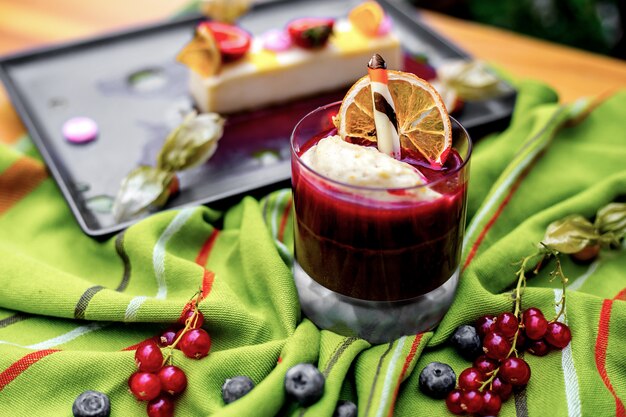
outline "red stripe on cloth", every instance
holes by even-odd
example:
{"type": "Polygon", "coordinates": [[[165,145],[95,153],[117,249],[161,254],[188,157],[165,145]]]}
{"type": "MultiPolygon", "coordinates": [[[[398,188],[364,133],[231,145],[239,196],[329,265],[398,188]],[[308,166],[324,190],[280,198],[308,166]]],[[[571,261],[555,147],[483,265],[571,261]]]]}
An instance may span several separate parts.
{"type": "Polygon", "coordinates": [[[0,174],[0,215],[7,211],[24,198],[40,185],[48,176],[45,166],[40,162],[28,157],[24,157],[17,160],[0,174]]]}
{"type": "Polygon", "coordinates": [[[621,290],[613,299],[614,300],[626,301],[626,288],[625,288],[621,290]]]}
{"type": "Polygon", "coordinates": [[[392,400],[391,406],[389,410],[388,417],[392,416],[394,411],[395,405],[399,391],[400,385],[404,378],[409,367],[411,362],[415,356],[418,347],[422,339],[423,334],[418,334],[415,338],[410,349],[409,353],[406,358],[401,372],[397,381],[392,400]]]}
{"type": "Polygon", "coordinates": [[[616,407],[616,417],[626,417],[626,410],[623,403],[617,395],[610,381],[606,368],[606,358],[608,343],[610,318],[613,300],[606,299],[603,303],[600,315],[598,330],[598,334],[595,349],[595,358],[598,371],[605,385],[615,399],[616,407]]]}
{"type": "Polygon", "coordinates": [[[288,218],[289,218],[289,214],[291,210],[292,202],[292,198],[290,198],[285,206],[281,219],[281,220],[277,237],[280,242],[283,242],[284,238],[284,234],[288,218]]]}
{"type": "Polygon", "coordinates": [[[211,234],[204,243],[199,252],[196,258],[195,262],[201,266],[205,266],[211,251],[219,234],[219,230],[215,228],[211,234]]]}
{"type": "Polygon", "coordinates": [[[521,174],[517,179],[506,196],[500,204],[497,209],[484,228],[477,239],[474,243],[462,268],[462,271],[466,269],[476,254],[486,235],[502,213],[514,194],[521,184],[523,180],[529,172],[530,164],[521,174]]]}
{"type": "Polygon", "coordinates": [[[203,276],[202,289],[201,299],[204,300],[209,294],[212,288],[215,276],[215,272],[205,269],[204,272],[203,276]]]}
{"type": "Polygon", "coordinates": [[[12,364],[0,374],[0,391],[31,366],[43,358],[55,352],[60,351],[57,349],[48,349],[32,352],[26,355],[12,364]]]}

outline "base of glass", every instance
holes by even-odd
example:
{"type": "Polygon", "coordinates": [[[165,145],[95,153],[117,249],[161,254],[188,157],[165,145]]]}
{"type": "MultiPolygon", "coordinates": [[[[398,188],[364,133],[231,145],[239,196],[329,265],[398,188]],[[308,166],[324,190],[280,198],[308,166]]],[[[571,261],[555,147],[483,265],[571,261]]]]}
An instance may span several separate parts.
{"type": "Polygon", "coordinates": [[[459,269],[443,284],[430,292],[411,299],[393,302],[360,300],[339,294],[319,284],[306,273],[297,262],[294,262],[294,277],[303,313],[320,328],[330,330],[342,335],[360,337],[374,344],[389,342],[405,335],[412,335],[432,329],[440,322],[452,303],[459,279],[459,269]]]}

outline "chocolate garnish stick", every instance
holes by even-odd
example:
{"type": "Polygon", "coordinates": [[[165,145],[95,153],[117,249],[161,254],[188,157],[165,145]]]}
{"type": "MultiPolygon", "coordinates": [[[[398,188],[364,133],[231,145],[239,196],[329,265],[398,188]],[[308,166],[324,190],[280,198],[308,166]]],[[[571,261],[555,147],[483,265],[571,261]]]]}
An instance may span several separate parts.
{"type": "Polygon", "coordinates": [[[375,54],[368,63],[368,71],[370,82],[373,103],[375,128],[376,128],[377,142],[379,151],[391,156],[396,159],[401,159],[401,152],[395,108],[388,86],[388,74],[385,61],[379,54],[375,54]]]}

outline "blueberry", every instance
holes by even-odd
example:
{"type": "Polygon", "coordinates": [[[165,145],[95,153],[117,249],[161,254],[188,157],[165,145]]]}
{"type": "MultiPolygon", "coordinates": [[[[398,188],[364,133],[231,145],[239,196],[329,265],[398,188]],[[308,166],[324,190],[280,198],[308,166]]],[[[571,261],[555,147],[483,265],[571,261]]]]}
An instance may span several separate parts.
{"type": "Polygon", "coordinates": [[[452,368],[446,364],[438,362],[430,362],[421,372],[419,376],[419,386],[422,392],[433,398],[442,399],[455,388],[456,382],[456,376],[452,368]]]}
{"type": "Polygon", "coordinates": [[[455,331],[451,337],[450,341],[460,355],[466,359],[472,361],[483,352],[480,338],[475,327],[468,325],[460,325],[455,331]]]}
{"type": "Polygon", "coordinates": [[[303,406],[308,406],[314,403],[320,399],[324,391],[325,379],[321,372],[313,365],[305,363],[301,363],[294,366],[289,369],[286,374],[284,383],[286,392],[290,396],[303,406]]]}
{"type": "Polygon", "coordinates": [[[232,378],[226,379],[222,387],[222,397],[225,403],[225,404],[229,404],[245,395],[249,392],[254,388],[254,383],[249,377],[245,376],[236,376],[232,378]]]}
{"type": "Polygon", "coordinates": [[[357,406],[353,402],[345,400],[340,400],[337,404],[336,408],[334,412],[333,417],[357,417],[357,406]]]}
{"type": "Polygon", "coordinates": [[[95,391],[85,391],[77,397],[72,406],[72,410],[74,417],[108,417],[110,414],[110,401],[107,395],[103,393],[95,391]]]}

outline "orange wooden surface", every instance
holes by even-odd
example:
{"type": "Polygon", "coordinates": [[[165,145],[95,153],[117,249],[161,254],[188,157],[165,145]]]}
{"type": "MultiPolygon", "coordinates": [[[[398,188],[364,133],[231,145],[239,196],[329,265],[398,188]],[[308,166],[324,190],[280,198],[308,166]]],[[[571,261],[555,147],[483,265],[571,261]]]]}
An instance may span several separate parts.
{"type": "MultiPolygon", "coordinates": [[[[569,102],[583,96],[591,96],[626,87],[626,62],[597,55],[522,36],[505,31],[428,12],[420,12],[426,22],[476,57],[493,63],[507,70],[515,76],[541,80],[552,86],[559,92],[562,101],[569,102]]],[[[139,24],[143,24],[167,18],[187,4],[187,0],[0,0],[0,56],[26,49],[94,35],[139,24]]],[[[7,102],[6,94],[0,89],[0,137],[7,141],[14,140],[23,133],[23,128],[7,102]]]]}

